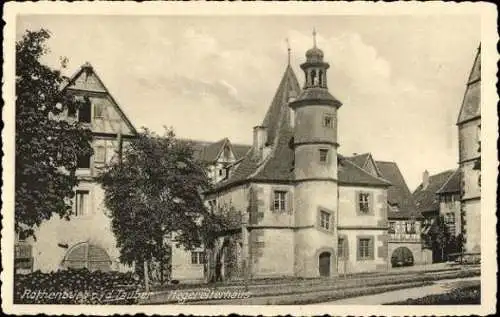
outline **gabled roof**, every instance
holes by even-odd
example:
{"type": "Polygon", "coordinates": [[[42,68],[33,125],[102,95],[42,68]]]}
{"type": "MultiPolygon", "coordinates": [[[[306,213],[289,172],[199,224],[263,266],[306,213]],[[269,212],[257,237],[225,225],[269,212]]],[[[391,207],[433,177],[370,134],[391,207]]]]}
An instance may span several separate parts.
{"type": "Polygon", "coordinates": [[[411,192],[408,187],[406,182],[398,166],[395,162],[380,161],[376,161],[377,167],[383,177],[391,182],[393,184],[388,189],[388,202],[392,205],[398,205],[399,211],[395,212],[388,210],[388,219],[406,219],[414,217],[419,218],[423,216],[418,211],[411,192]]]}
{"type": "Polygon", "coordinates": [[[460,124],[480,116],[480,105],[481,93],[480,89],[481,73],[481,61],[480,46],[479,46],[474,62],[473,66],[470,72],[465,93],[459,113],[457,124],[460,124]]]}
{"type": "Polygon", "coordinates": [[[338,169],[338,179],[339,185],[361,185],[384,186],[388,187],[391,186],[391,182],[384,178],[375,176],[370,173],[350,160],[350,159],[339,154],[338,156],[339,160],[338,169]]]}
{"type": "Polygon", "coordinates": [[[68,92],[95,93],[99,93],[107,95],[120,117],[126,124],[132,134],[136,134],[137,132],[135,128],[104,84],[93,67],[89,62],[86,62],[65,82],[61,85],[60,90],[62,92],[68,92]]]}
{"type": "Polygon", "coordinates": [[[439,201],[438,197],[436,193],[448,180],[455,172],[455,170],[449,170],[430,176],[429,177],[429,182],[428,186],[424,188],[421,183],[414,192],[413,197],[418,211],[422,213],[426,212],[430,212],[439,211],[439,201]]]}
{"type": "Polygon", "coordinates": [[[370,164],[374,167],[375,172],[377,177],[383,177],[371,153],[365,153],[361,154],[355,154],[352,156],[347,158],[358,166],[369,172],[371,171],[368,168],[370,164]]]}
{"type": "Polygon", "coordinates": [[[461,189],[461,174],[459,169],[457,169],[448,179],[444,184],[444,185],[435,193],[439,195],[447,194],[451,194],[460,193],[461,189]]]}
{"type": "Polygon", "coordinates": [[[190,143],[194,151],[194,156],[198,159],[204,162],[213,162],[217,160],[226,145],[230,147],[234,155],[236,160],[238,160],[244,157],[251,147],[250,145],[236,144],[231,144],[230,140],[227,137],[215,142],[194,140],[189,140],[185,139],[185,141],[190,143]]]}

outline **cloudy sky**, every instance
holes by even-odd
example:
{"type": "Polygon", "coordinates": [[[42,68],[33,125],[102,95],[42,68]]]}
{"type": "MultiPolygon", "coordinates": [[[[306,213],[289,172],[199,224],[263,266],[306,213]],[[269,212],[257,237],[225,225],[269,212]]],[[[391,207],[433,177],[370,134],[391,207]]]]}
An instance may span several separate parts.
{"type": "Polygon", "coordinates": [[[330,92],[344,103],[339,113],[339,151],[344,154],[371,152],[377,160],[397,161],[412,191],[417,186],[425,169],[433,173],[457,167],[457,129],[455,125],[467,80],[480,39],[480,22],[477,16],[454,15],[444,16],[225,16],[210,17],[204,16],[23,16],[18,18],[17,39],[27,29],[34,30],[44,27],[52,32],[49,44],[52,52],[43,59],[46,64],[59,68],[59,56],[69,57],[68,76],[86,61],[90,62],[137,129],[144,126],[161,133],[164,125],[173,127],[179,137],[215,141],[227,136],[234,143],[252,144],[252,127],[260,123],[271,101],[287,63],[286,37],[292,49],[292,65],[302,84],[303,76],[299,66],[304,60],[304,52],[312,46],[312,28],[316,27],[318,34],[317,42],[331,66],[328,80],[330,92]]]}

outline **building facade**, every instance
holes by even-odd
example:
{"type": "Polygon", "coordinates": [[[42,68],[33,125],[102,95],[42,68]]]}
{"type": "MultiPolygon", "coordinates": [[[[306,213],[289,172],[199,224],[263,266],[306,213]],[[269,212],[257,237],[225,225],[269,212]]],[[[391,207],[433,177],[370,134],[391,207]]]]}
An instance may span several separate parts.
{"type": "Polygon", "coordinates": [[[461,194],[462,214],[462,228],[464,235],[464,247],[466,252],[480,252],[481,248],[481,211],[480,168],[481,155],[480,151],[481,131],[481,51],[479,46],[468,80],[465,93],[457,121],[459,142],[459,167],[461,174],[461,180],[462,190],[461,194]]]}
{"type": "Polygon", "coordinates": [[[225,267],[225,277],[274,277],[287,276],[308,277],[331,276],[344,272],[349,273],[385,270],[391,266],[390,258],[397,249],[403,247],[411,252],[414,263],[427,263],[429,256],[422,250],[419,231],[421,219],[413,215],[417,213],[411,195],[395,163],[375,162],[371,156],[362,162],[358,156],[346,157],[338,153],[337,123],[340,119],[339,110],[341,103],[329,93],[326,76],[329,65],[324,60],[323,52],[315,46],[306,53],[306,61],[300,66],[305,74],[305,82],[301,89],[291,66],[287,66],[272,102],[261,125],[255,127],[253,133],[254,139],[252,147],[246,156],[228,168],[227,178],[219,182],[215,190],[207,195],[207,199],[218,204],[229,204],[241,215],[242,221],[241,229],[236,233],[221,237],[221,247],[214,251],[221,266],[225,267]],[[400,220],[413,219],[413,229],[407,233],[388,233],[390,208],[401,208],[400,220]],[[397,170],[398,183],[394,185],[390,179],[397,170]],[[386,175],[380,172],[379,166],[390,166],[385,169],[386,175]],[[232,264],[226,265],[228,259],[232,264]]]}
{"type": "Polygon", "coordinates": [[[70,222],[55,215],[47,221],[42,223],[35,231],[36,240],[32,238],[18,240],[16,249],[22,249],[29,250],[33,259],[32,270],[38,270],[46,272],[67,268],[85,268],[104,271],[115,270],[123,271],[131,269],[119,262],[119,251],[116,246],[116,241],[111,229],[111,222],[104,204],[104,190],[93,180],[102,166],[115,158],[120,148],[125,145],[136,133],[135,129],[97,75],[91,65],[87,63],[80,68],[69,80],[61,90],[65,93],[72,94],[85,103],[78,109],[66,109],[59,119],[77,121],[91,129],[92,133],[92,146],[95,154],[91,157],[78,157],[78,168],[76,172],[80,181],[73,200],[73,209],[70,222]]]}

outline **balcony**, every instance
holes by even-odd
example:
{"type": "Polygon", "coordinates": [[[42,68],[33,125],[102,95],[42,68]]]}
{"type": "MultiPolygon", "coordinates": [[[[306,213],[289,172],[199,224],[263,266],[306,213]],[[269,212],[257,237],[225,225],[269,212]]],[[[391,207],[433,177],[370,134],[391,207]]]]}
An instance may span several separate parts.
{"type": "Polygon", "coordinates": [[[416,233],[389,233],[389,241],[393,241],[412,242],[419,242],[421,239],[420,234],[415,232],[416,233]]]}

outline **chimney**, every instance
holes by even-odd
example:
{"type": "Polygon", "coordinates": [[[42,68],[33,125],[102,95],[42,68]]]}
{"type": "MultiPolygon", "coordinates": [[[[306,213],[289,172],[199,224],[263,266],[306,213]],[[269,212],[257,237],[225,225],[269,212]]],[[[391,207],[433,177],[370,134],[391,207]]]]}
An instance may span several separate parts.
{"type": "Polygon", "coordinates": [[[262,158],[263,149],[267,140],[267,128],[263,126],[255,126],[253,129],[253,145],[255,152],[255,156],[260,159],[262,158]]]}
{"type": "Polygon", "coordinates": [[[429,173],[426,169],[423,173],[422,179],[422,183],[423,189],[426,189],[428,187],[429,183],[429,173]]]}

